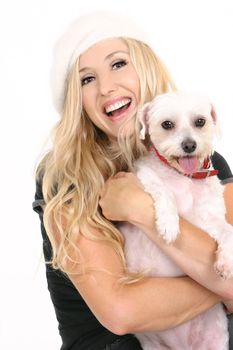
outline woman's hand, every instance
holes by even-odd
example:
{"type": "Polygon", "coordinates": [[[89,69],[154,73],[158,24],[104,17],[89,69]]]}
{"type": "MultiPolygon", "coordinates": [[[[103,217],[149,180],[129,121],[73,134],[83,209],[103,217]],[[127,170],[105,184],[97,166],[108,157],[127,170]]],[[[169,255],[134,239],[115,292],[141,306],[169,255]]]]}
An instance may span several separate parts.
{"type": "Polygon", "coordinates": [[[225,304],[227,314],[229,315],[233,313],[233,300],[228,300],[226,301],[227,300],[223,301],[224,306],[225,304]]]}
{"type": "Polygon", "coordinates": [[[104,216],[108,219],[114,221],[127,221],[132,223],[136,225],[139,223],[143,224],[144,223],[154,225],[154,208],[152,199],[150,195],[144,191],[143,187],[141,183],[138,179],[133,173],[119,172],[115,176],[108,179],[105,184],[101,191],[100,196],[99,204],[102,210],[104,216]]]}

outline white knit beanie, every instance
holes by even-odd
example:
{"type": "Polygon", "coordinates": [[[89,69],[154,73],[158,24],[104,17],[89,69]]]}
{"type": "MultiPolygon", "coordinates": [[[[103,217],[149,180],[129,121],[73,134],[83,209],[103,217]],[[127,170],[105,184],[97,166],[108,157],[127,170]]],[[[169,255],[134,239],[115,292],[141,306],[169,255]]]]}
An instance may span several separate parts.
{"type": "Polygon", "coordinates": [[[54,49],[54,57],[51,72],[51,83],[53,99],[56,110],[60,113],[62,112],[63,108],[67,85],[67,77],[70,70],[79,55],[98,42],[109,38],[124,37],[132,38],[150,44],[149,40],[142,29],[130,19],[121,14],[118,14],[106,12],[96,12],[80,17],[70,25],[68,29],[64,34],[57,42],[54,49]]]}

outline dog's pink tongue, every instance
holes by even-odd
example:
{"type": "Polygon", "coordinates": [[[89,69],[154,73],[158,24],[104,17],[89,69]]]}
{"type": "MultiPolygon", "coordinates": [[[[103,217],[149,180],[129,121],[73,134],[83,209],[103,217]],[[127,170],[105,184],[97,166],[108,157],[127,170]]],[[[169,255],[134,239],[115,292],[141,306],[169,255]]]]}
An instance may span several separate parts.
{"type": "Polygon", "coordinates": [[[199,166],[199,163],[197,157],[193,156],[193,157],[188,156],[186,157],[182,157],[178,159],[178,162],[180,166],[185,174],[191,174],[197,171],[199,166]]]}

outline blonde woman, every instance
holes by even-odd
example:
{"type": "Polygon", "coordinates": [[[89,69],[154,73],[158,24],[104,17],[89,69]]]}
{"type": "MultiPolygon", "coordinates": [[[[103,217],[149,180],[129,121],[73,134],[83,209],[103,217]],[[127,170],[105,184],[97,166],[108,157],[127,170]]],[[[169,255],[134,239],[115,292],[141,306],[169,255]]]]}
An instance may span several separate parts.
{"type": "MultiPolygon", "coordinates": [[[[192,318],[223,300],[231,312],[233,295],[233,280],[222,280],[212,269],[216,247],[215,242],[202,231],[180,218],[181,235],[174,244],[168,247],[156,235],[154,227],[154,212],[151,198],[144,191],[132,172],[134,160],[147,152],[150,140],[143,142],[139,140],[139,126],[136,119],[138,108],[158,94],[176,88],[163,64],[150,47],[149,40],[137,25],[122,16],[98,13],[81,17],[72,24],[56,45],[52,73],[52,86],[55,105],[60,114],[60,119],[54,129],[52,148],[40,163],[37,173],[37,187],[33,207],[40,215],[47,274],[48,286],[58,321],[63,350],[142,349],[138,341],[132,334],[137,332],[168,329],[192,318]],[[154,278],[128,272],[124,255],[124,239],[113,222],[125,220],[139,226],[168,255],[183,269],[187,276],[182,278],[154,278]]],[[[233,180],[232,174],[226,162],[219,154],[215,153],[212,160],[215,167],[219,169],[220,179],[225,185],[225,194],[228,220],[233,224],[233,208],[232,204],[233,180]]]]}

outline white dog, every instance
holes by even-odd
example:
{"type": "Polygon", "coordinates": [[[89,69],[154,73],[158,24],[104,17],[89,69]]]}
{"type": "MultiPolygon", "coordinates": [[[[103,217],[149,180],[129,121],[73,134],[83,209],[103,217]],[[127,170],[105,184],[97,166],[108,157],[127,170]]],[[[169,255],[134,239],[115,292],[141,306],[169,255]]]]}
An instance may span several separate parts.
{"type": "MultiPolygon", "coordinates": [[[[215,265],[216,272],[224,278],[233,277],[233,227],[225,221],[225,209],[223,195],[223,188],[216,175],[216,171],[210,168],[210,156],[213,152],[213,138],[216,131],[217,118],[213,106],[206,97],[182,92],[174,92],[161,95],[145,105],[140,116],[140,120],[142,124],[141,136],[143,139],[148,132],[154,147],[148,155],[135,162],[135,170],[146,191],[150,193],[155,203],[157,233],[162,236],[167,243],[173,242],[179,233],[179,223],[178,214],[211,235],[218,242],[218,250],[215,265]]],[[[192,320],[167,331],[151,332],[136,334],[145,350],[163,349],[182,350],[190,349],[195,350],[228,350],[228,341],[227,318],[221,304],[219,304],[192,320]]],[[[184,274],[170,259],[163,254],[155,244],[146,235],[137,228],[128,224],[122,224],[120,228],[125,237],[125,252],[128,266],[131,271],[143,271],[152,276],[180,276],[184,274]]]]}

